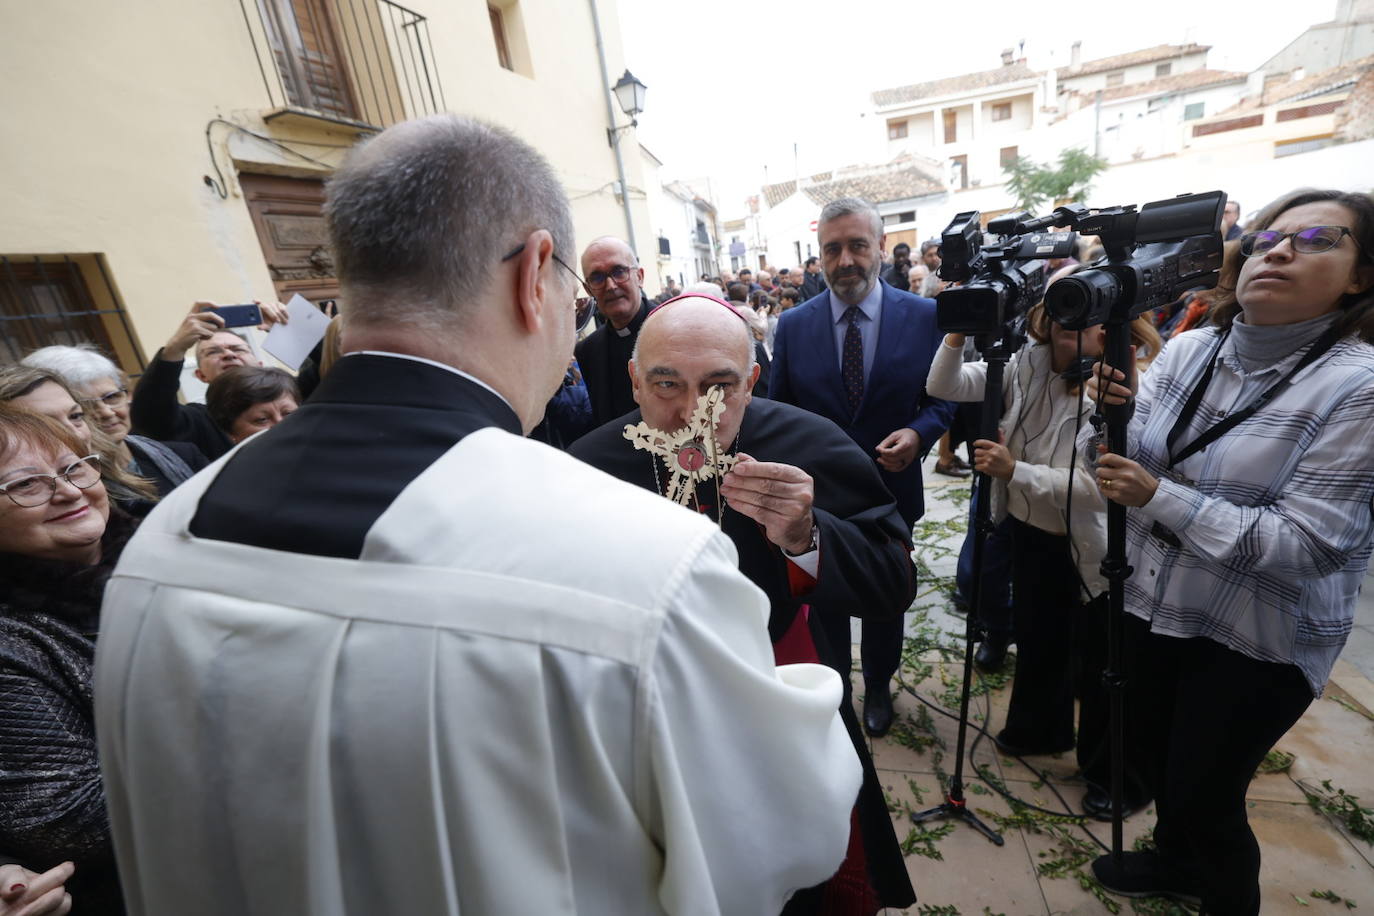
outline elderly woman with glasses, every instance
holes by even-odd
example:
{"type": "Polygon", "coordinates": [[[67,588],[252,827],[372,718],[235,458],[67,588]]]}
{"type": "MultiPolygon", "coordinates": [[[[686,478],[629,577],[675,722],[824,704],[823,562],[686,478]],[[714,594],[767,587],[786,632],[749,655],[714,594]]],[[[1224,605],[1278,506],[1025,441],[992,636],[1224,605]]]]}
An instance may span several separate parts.
{"type": "Polygon", "coordinates": [[[1246,816],[1246,789],[1262,758],[1320,694],[1353,625],[1354,602],[1370,560],[1374,518],[1374,200],[1366,194],[1305,190],[1288,195],[1264,209],[1224,266],[1210,326],[1176,335],[1136,385],[1118,368],[1100,366],[1090,388],[1111,404],[1136,399],[1126,456],[1100,453],[1095,474],[1104,497],[1131,508],[1128,517],[1128,560],[1135,572],[1125,585],[1126,635],[1140,652],[1138,670],[1129,673],[1127,722],[1150,736],[1146,770],[1156,802],[1155,851],[1125,853],[1120,865],[1103,856],[1092,868],[1105,887],[1131,897],[1154,894],[1197,899],[1212,916],[1260,913],[1259,848],[1246,816]]]}
{"type": "Polygon", "coordinates": [[[54,345],[35,350],[22,360],[22,365],[57,373],[67,382],[84,411],[87,421],[113,441],[119,465],[133,474],[151,480],[161,498],[209,462],[194,444],[183,442],[163,442],[131,434],[130,399],[127,376],[93,344],[80,344],[75,346],[54,345]]]}
{"type": "Polygon", "coordinates": [[[131,472],[121,459],[119,449],[115,442],[97,427],[87,422],[86,413],[79,400],[79,396],[61,375],[50,371],[21,365],[0,367],[0,402],[43,415],[64,425],[83,443],[82,452],[97,455],[102,479],[110,499],[124,511],[138,518],[145,516],[160,498],[152,481],[131,472]]]}
{"type": "Polygon", "coordinates": [[[136,523],[111,505],[97,465],[85,442],[63,424],[33,412],[0,403],[0,775],[0,863],[0,880],[0,913],[61,913],[68,892],[74,913],[123,913],[96,750],[92,700],[93,659],[104,587],[136,523]]]}

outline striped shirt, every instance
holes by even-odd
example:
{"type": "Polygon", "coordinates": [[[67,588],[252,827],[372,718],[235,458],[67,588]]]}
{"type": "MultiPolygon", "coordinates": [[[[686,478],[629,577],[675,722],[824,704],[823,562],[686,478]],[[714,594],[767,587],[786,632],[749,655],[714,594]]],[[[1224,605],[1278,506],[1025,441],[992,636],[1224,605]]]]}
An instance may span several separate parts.
{"type": "MultiPolygon", "coordinates": [[[[1128,558],[1135,572],[1125,585],[1126,610],[1150,622],[1152,631],[1178,637],[1206,637],[1254,659],[1297,665],[1318,697],[1352,628],[1355,601],[1369,561],[1374,521],[1374,347],[1348,336],[1301,372],[1266,406],[1211,444],[1178,463],[1169,477],[1166,440],[1215,347],[1218,331],[1210,327],[1174,337],[1142,378],[1130,430],[1130,456],[1161,481],[1150,503],[1128,513],[1128,558]],[[1172,531],[1183,546],[1175,547],[1151,533],[1157,522],[1172,531]]],[[[1286,375],[1301,359],[1310,343],[1270,367],[1246,373],[1229,338],[1217,353],[1215,372],[1195,417],[1176,443],[1177,451],[1286,375]]]]}

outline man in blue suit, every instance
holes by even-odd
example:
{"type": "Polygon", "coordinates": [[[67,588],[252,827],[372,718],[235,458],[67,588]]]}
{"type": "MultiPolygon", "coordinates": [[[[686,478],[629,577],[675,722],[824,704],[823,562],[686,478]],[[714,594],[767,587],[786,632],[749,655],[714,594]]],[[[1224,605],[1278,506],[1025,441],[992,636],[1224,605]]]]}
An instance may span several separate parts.
{"type": "MultiPolygon", "coordinates": [[[[895,289],[879,279],[885,237],[877,209],[859,198],[841,198],[825,206],[818,222],[821,261],[829,289],[782,315],[776,330],[770,396],[833,420],[875,460],[906,524],[913,527],[924,511],[920,457],[934,445],[950,423],[955,405],[926,395],[925,384],[931,360],[941,342],[934,301],[895,289]]],[[[861,653],[865,682],[864,725],[871,736],[885,735],[893,719],[890,681],[900,662],[904,618],[864,621],[861,653]]],[[[849,617],[833,614],[823,619],[833,645],[849,645],[849,617]]],[[[864,608],[851,612],[862,617],[864,608]]]]}

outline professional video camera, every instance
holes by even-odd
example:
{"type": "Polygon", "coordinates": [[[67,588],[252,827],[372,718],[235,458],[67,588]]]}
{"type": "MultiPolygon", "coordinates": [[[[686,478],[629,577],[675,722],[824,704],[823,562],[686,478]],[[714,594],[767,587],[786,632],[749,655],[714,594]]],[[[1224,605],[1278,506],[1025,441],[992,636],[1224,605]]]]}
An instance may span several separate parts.
{"type": "Polygon", "coordinates": [[[1149,310],[1170,303],[1190,289],[1215,287],[1222,260],[1223,245],[1219,229],[1226,196],[1221,190],[1146,203],[1137,213],[1134,205],[1081,212],[1071,222],[1080,234],[1099,236],[1106,252],[1105,258],[1056,283],[1043,296],[1049,314],[1061,327],[1078,330],[1112,322],[1125,322],[1149,310]]]}
{"type": "Polygon", "coordinates": [[[947,288],[937,295],[937,322],[942,331],[988,338],[1000,337],[1005,333],[1017,338],[1019,319],[1044,296],[1047,274],[1045,259],[1071,257],[1076,239],[1074,232],[1046,232],[1042,230],[1071,221],[1083,208],[1063,207],[1048,217],[1037,219],[1022,211],[988,221],[987,233],[995,238],[989,242],[980,228],[980,212],[971,210],[957,215],[942,234],[940,278],[962,284],[947,288]]]}

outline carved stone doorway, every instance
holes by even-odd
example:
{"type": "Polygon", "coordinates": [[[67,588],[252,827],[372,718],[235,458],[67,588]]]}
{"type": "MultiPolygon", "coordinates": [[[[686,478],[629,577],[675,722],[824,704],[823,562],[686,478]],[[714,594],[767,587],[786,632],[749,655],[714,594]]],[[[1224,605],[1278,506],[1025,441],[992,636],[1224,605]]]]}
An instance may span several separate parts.
{"type": "Polygon", "coordinates": [[[323,212],[324,186],[321,180],[241,173],[239,179],[279,301],[286,302],[296,293],[317,304],[322,299],[338,299],[339,290],[323,212]]]}

